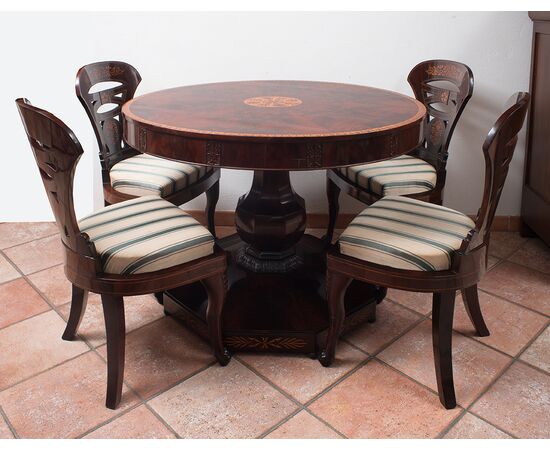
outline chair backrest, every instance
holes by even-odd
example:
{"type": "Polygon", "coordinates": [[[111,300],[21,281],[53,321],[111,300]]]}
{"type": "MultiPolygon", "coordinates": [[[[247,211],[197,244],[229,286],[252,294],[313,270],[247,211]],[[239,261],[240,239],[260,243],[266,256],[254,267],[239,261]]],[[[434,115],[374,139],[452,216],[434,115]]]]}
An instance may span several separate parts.
{"type": "Polygon", "coordinates": [[[138,154],[137,150],[126,145],[122,139],[122,122],[120,117],[122,105],[133,97],[141,78],[137,70],[132,66],[126,63],[117,61],[106,61],[89,64],[83,67],[77,72],[75,87],[77,96],[84,107],[93,127],[99,145],[103,179],[103,183],[109,183],[109,172],[114,164],[130,156],[138,154]],[[106,88],[105,84],[112,84],[106,88]]]}
{"type": "Polygon", "coordinates": [[[518,138],[518,133],[522,129],[528,109],[530,95],[524,92],[520,92],[514,95],[516,101],[497,120],[489,132],[483,146],[485,161],[485,180],[483,200],[476,219],[476,234],[469,244],[469,248],[473,249],[482,244],[488,244],[489,234],[498,204],[518,138]]]}
{"type": "Polygon", "coordinates": [[[73,179],[76,166],[83,152],[81,145],[75,135],[64,123],[47,111],[35,107],[25,98],[15,100],[41,176],[51,206],[60,232],[61,239],[67,248],[78,254],[86,256],[95,256],[95,250],[85,234],[80,232],[74,209],[73,196],[73,179]]]}
{"type": "Polygon", "coordinates": [[[448,149],[453,132],[462,113],[473,92],[473,74],[469,67],[461,63],[445,60],[429,60],[417,64],[411,71],[407,79],[417,99],[427,107],[427,122],[425,128],[425,145],[416,151],[417,156],[425,160],[434,166],[438,172],[438,181],[443,183],[448,155],[448,149]]]}

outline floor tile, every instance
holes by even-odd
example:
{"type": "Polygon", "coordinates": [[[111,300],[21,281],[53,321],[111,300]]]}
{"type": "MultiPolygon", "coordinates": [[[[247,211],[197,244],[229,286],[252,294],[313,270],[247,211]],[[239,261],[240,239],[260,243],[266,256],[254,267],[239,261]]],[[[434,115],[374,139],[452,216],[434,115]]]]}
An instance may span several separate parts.
{"type": "Polygon", "coordinates": [[[503,432],[481,419],[467,412],[452,428],[444,437],[446,439],[507,439],[511,438],[509,435],[503,432]]]}
{"type": "Polygon", "coordinates": [[[367,358],[367,356],[344,342],[340,342],[337,348],[336,359],[332,366],[328,368],[323,368],[317,359],[312,359],[305,355],[286,355],[251,353],[240,354],[239,358],[286,392],[302,403],[307,402],[367,358]]]}
{"type": "MultiPolygon", "coordinates": [[[[509,363],[510,358],[458,333],[453,333],[453,358],[454,380],[457,400],[458,404],[465,406],[471,403],[483,390],[504,368],[509,363]]],[[[426,320],[398,340],[379,354],[379,358],[414,379],[436,391],[437,387],[433,356],[431,330],[431,320],[426,320]]]]}
{"type": "Polygon", "coordinates": [[[124,387],[123,396],[119,409],[115,411],[105,407],[106,375],[106,365],[99,356],[91,351],[81,356],[56,367],[0,393],[0,401],[6,414],[17,433],[23,438],[70,438],[78,436],[111,418],[136,402],[137,397],[124,387]]]}
{"type": "Polygon", "coordinates": [[[8,222],[0,224],[0,249],[3,249],[25,243],[32,240],[52,235],[58,232],[57,226],[52,222],[8,222]]]}
{"type": "Polygon", "coordinates": [[[227,367],[215,365],[200,373],[153,399],[149,403],[157,412],[182,438],[253,438],[260,435],[296,410],[296,405],[237,361],[233,359],[227,367]]]}
{"type": "Polygon", "coordinates": [[[0,254],[0,283],[2,283],[10,281],[20,277],[20,273],[0,254]]]}
{"type": "Polygon", "coordinates": [[[479,299],[484,318],[491,335],[486,337],[477,337],[473,326],[467,314],[461,298],[457,298],[455,309],[454,329],[484,343],[513,356],[519,353],[527,344],[549,321],[546,317],[504,300],[483,292],[479,292],[479,299]]]}
{"type": "Polygon", "coordinates": [[[65,327],[65,323],[53,310],[33,317],[0,330],[0,373],[0,390],[10,385],[80,354],[90,349],[83,343],[62,341],[61,336],[65,327]]]}
{"type": "Polygon", "coordinates": [[[523,246],[509,258],[512,261],[545,273],[550,275],[550,247],[539,239],[530,239],[528,243],[523,246]]]}
{"type": "Polygon", "coordinates": [[[269,434],[265,437],[268,439],[341,439],[340,435],[308,412],[303,410],[269,434]]]}
{"type": "Polygon", "coordinates": [[[33,241],[7,249],[4,252],[16,265],[24,274],[29,274],[59,264],[63,262],[63,254],[61,245],[61,241],[58,235],[52,236],[33,241]]]}
{"type": "Polygon", "coordinates": [[[4,284],[0,286],[0,329],[30,317],[50,309],[50,307],[30,285],[23,279],[18,279],[4,284]]]}
{"type": "Polygon", "coordinates": [[[507,262],[503,262],[486,274],[478,285],[482,289],[545,314],[550,316],[550,276],[517,264],[507,262]]]}
{"type": "Polygon", "coordinates": [[[146,406],[141,405],[107,424],[86,435],[85,439],[171,439],[176,437],[146,406]]]}
{"type": "MultiPolygon", "coordinates": [[[[124,302],[125,309],[126,331],[127,333],[160,318],[164,317],[163,308],[157,302],[152,294],[139,296],[125,297],[124,302]]],[[[100,296],[96,294],[90,294],[85,314],[77,333],[81,336],[94,347],[104,344],[106,342],[103,310],[100,296]]],[[[70,313],[70,302],[59,307],[59,311],[63,317],[67,320],[70,313]]]]}
{"type": "Polygon", "coordinates": [[[387,298],[388,298],[423,315],[428,314],[432,309],[432,299],[433,295],[430,293],[422,293],[392,289],[388,289],[387,298]]]}
{"type": "MultiPolygon", "coordinates": [[[[125,379],[132,388],[144,398],[148,397],[174,384],[195,372],[204,368],[214,360],[210,346],[171,318],[167,317],[145,326],[127,335],[126,344],[126,358],[125,379]]],[[[106,346],[102,346],[98,350],[106,359],[106,346]]]]}
{"type": "Polygon", "coordinates": [[[2,416],[0,416],[0,440],[5,439],[13,439],[14,437],[13,433],[11,431],[2,416]]]}
{"type": "Polygon", "coordinates": [[[522,438],[550,438],[550,376],[517,361],[488,391],[482,398],[473,405],[472,411],[515,436],[522,438]]]}
{"type": "Polygon", "coordinates": [[[490,235],[489,251],[489,255],[499,258],[504,259],[508,258],[513,253],[528,242],[528,238],[521,237],[518,232],[496,232],[492,231],[490,235]]]}
{"type": "Polygon", "coordinates": [[[390,301],[384,301],[377,306],[377,319],[375,323],[367,323],[353,330],[344,336],[345,339],[368,353],[373,354],[380,350],[384,346],[397,337],[422,317],[390,301]]]}
{"type": "Polygon", "coordinates": [[[64,271],[64,263],[32,274],[28,276],[29,279],[44,296],[53,304],[57,306],[71,301],[71,284],[67,278],[64,271]]]}
{"type": "Polygon", "coordinates": [[[521,356],[520,359],[540,368],[550,373],[550,327],[547,327],[545,331],[537,338],[521,356]]]}
{"type": "Polygon", "coordinates": [[[310,410],[349,438],[425,438],[437,436],[461,411],[459,407],[447,411],[440,403],[437,395],[386,366],[373,360],[336,386],[310,406],[310,410]]]}

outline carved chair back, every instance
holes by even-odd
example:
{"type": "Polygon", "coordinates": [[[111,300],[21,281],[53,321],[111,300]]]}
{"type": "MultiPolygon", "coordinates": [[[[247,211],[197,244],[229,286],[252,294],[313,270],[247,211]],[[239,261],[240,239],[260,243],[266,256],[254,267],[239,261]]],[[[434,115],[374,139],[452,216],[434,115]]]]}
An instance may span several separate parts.
{"type": "Polygon", "coordinates": [[[416,150],[417,156],[425,160],[434,166],[438,172],[438,182],[444,184],[445,171],[448,154],[448,148],[453,132],[462,113],[473,92],[473,74],[469,67],[457,62],[445,60],[429,60],[420,63],[411,70],[407,79],[417,99],[425,104],[427,111],[427,122],[425,128],[425,141],[423,147],[416,150]]]}
{"type": "Polygon", "coordinates": [[[528,108],[530,95],[524,92],[520,92],[515,95],[515,103],[499,117],[489,132],[483,146],[483,150],[485,161],[485,182],[482,203],[477,215],[475,233],[467,244],[471,250],[483,244],[488,245],[490,232],[492,224],[516,145],[519,131],[522,129],[528,108]]]}
{"type": "Polygon", "coordinates": [[[80,232],[74,209],[73,196],[73,179],[76,166],[83,152],[81,145],[72,131],[60,120],[48,112],[33,106],[27,99],[21,98],[16,100],[17,106],[45,188],[51,206],[60,232],[61,240],[67,248],[80,255],[95,257],[95,251],[87,236],[80,232]]]}
{"type": "Polygon", "coordinates": [[[122,122],[120,117],[122,105],[133,97],[141,78],[137,70],[127,63],[115,61],[107,61],[90,64],[83,67],[77,72],[75,87],[77,96],[84,107],[91,122],[100,148],[100,160],[102,168],[103,183],[110,183],[109,172],[113,165],[122,160],[140,153],[124,143],[122,137],[122,122]],[[99,83],[116,83],[116,86],[104,87],[99,83]]]}

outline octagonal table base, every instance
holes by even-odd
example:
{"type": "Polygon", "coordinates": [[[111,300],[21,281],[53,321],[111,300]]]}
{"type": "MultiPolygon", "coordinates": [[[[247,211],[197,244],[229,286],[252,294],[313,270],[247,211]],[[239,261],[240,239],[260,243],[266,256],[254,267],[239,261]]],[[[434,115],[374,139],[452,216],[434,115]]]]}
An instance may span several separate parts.
{"type": "MultiPolygon", "coordinates": [[[[298,269],[285,273],[255,273],[237,264],[236,259],[246,244],[235,234],[219,240],[218,244],[230,253],[228,273],[228,292],[223,317],[225,345],[232,351],[291,352],[316,355],[323,343],[328,323],[328,313],[325,298],[325,273],[323,247],[322,241],[310,235],[304,235],[296,246],[296,252],[304,263],[298,269]]],[[[163,298],[165,312],[178,319],[201,336],[207,338],[205,315],[207,302],[205,292],[200,282],[165,292],[163,298]]],[[[376,304],[384,298],[386,289],[354,281],[347,291],[345,300],[347,315],[344,327],[346,331],[364,322],[374,322],[376,317],[376,304]]]]}

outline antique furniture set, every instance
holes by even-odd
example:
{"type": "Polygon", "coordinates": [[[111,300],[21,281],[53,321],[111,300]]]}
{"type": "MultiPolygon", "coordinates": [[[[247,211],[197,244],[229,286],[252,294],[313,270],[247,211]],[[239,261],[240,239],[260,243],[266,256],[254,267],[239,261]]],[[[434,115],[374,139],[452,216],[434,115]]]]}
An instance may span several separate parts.
{"type": "Polygon", "coordinates": [[[496,122],[482,147],[487,165],[483,203],[475,220],[441,205],[449,139],[473,90],[473,76],[468,66],[450,61],[434,60],[417,64],[408,77],[417,99],[389,91],[356,85],[302,81],[259,81],[218,83],[169,89],[132,98],[141,78],[131,65],[113,61],[87,65],[77,72],[76,92],[92,123],[99,144],[106,207],[78,221],[75,217],[72,194],[73,175],[83,149],[74,135],[58,118],[20,98],[17,104],[61,233],[66,259],[65,272],[73,287],[71,313],[63,339],[73,339],[85,310],[87,291],[101,293],[107,333],[108,363],[107,407],[116,408],[120,400],[124,367],[124,296],[155,292],[167,312],[210,340],[218,362],[228,364],[230,350],[314,353],[325,367],[333,362],[339,333],[364,321],[375,321],[376,304],[383,300],[387,287],[433,293],[433,345],[440,400],[447,409],[456,406],[452,376],[451,337],[455,293],[459,289],[478,335],[488,335],[477,298],[477,284],[485,270],[490,229],[514,147],[528,107],[529,94],[519,93],[515,102],[496,122]],[[326,236],[322,239],[306,234],[306,205],[291,185],[289,171],[305,171],[327,169],[327,190],[331,215],[326,236]],[[254,170],[251,190],[240,198],[235,212],[236,235],[215,239],[214,212],[219,192],[220,168],[254,170]],[[341,190],[370,205],[351,222],[335,244],[331,244],[341,190]],[[207,197],[206,218],[208,229],[177,207],[205,191],[207,197]]]}

